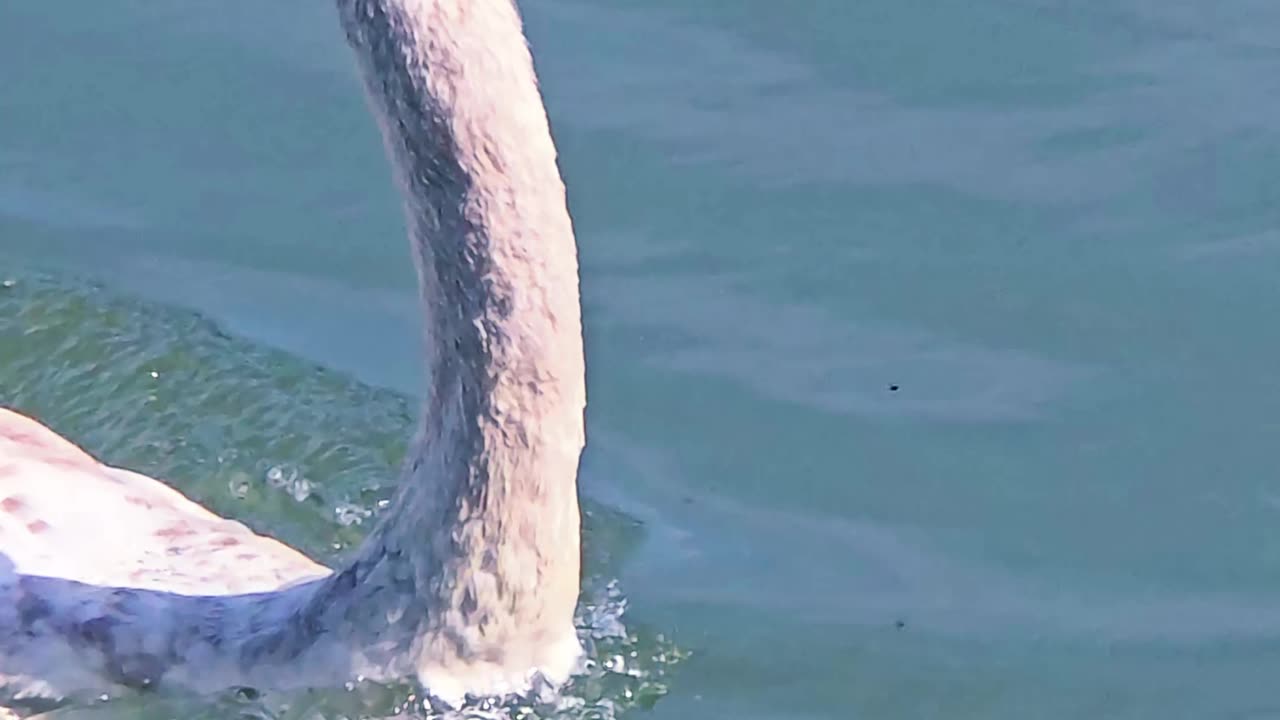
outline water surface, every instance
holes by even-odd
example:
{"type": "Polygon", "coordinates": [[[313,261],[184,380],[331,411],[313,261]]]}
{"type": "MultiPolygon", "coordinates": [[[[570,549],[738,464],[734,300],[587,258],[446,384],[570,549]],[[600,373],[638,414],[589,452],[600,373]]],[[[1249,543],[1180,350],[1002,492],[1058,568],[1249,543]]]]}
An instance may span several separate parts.
{"type": "MultiPolygon", "coordinates": [[[[589,355],[589,447],[580,481],[600,519],[588,537],[605,555],[593,577],[619,580],[644,643],[662,633],[693,656],[672,671],[654,717],[831,718],[1228,718],[1280,716],[1280,484],[1275,475],[1280,419],[1280,289],[1280,72],[1280,6],[1263,1],[1062,3],[1034,0],[707,1],[529,0],[524,6],[580,235],[589,355]]],[[[348,489],[385,481],[419,379],[412,285],[394,192],[329,5],[296,1],[156,4],[126,0],[102,5],[10,5],[0,14],[0,254],[4,269],[54,308],[65,338],[118,338],[122,349],[93,371],[15,333],[15,299],[1,306],[0,401],[46,402],[56,427],[114,415],[137,436],[83,427],[89,449],[171,468],[215,506],[317,551],[344,538],[334,496],[308,505],[263,480],[271,464],[315,461],[271,432],[316,426],[315,407],[333,408],[319,442],[351,445],[360,462],[320,461],[316,484],[348,489]],[[205,429],[180,396],[140,405],[132,349],[179,347],[217,369],[198,380],[224,403],[212,417],[247,419],[205,429]],[[233,503],[225,477],[171,450],[178,441],[241,455],[261,502],[233,503]],[[260,372],[270,392],[231,393],[260,372]],[[195,311],[235,340],[213,341],[205,328],[195,311]],[[111,330],[109,308],[132,320],[111,330]]]]}

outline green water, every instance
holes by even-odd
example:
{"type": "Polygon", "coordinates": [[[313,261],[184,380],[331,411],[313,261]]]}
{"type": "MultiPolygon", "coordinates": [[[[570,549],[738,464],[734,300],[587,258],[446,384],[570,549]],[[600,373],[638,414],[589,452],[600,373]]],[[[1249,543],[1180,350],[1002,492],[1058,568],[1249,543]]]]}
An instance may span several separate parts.
{"type": "MultiPolygon", "coordinates": [[[[714,0],[528,0],[524,6],[579,230],[589,354],[589,445],[580,482],[588,503],[589,601],[613,578],[629,603],[621,654],[636,653],[636,676],[602,671],[574,691],[591,712],[667,718],[1280,718],[1280,362],[1280,130],[1280,5],[1258,0],[1068,3],[1039,0],[714,0]]],[[[209,505],[330,559],[360,535],[349,517],[385,497],[417,388],[413,292],[395,197],[329,4],[297,0],[115,3],[8,3],[0,12],[0,274],[18,281],[0,296],[0,401],[29,408],[97,454],[169,477],[209,505]]],[[[330,696],[325,713],[352,713],[330,696]]]]}

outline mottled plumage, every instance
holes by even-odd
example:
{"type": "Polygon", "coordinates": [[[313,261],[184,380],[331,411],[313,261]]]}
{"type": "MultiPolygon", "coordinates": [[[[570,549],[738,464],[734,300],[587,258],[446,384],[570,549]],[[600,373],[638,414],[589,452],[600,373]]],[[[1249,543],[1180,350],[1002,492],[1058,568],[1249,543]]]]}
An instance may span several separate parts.
{"type": "Polygon", "coordinates": [[[328,574],[329,570],[275,540],[254,533],[240,523],[217,516],[163,483],[130,471],[106,466],[36,421],[0,407],[0,548],[19,572],[68,579],[90,584],[124,586],[189,594],[265,592],[328,574]]]}

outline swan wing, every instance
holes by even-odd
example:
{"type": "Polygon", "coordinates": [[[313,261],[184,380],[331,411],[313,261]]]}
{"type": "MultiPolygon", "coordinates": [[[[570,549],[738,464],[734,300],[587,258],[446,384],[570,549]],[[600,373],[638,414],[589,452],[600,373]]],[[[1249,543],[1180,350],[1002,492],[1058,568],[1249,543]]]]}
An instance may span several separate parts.
{"type": "Polygon", "coordinates": [[[212,595],[266,592],[327,575],[330,571],[299,552],[271,538],[259,535],[240,523],[216,515],[160,481],[135,472],[103,464],[38,421],[8,409],[0,408],[0,549],[18,573],[67,579],[100,586],[128,587],[192,595],[212,595]]]}

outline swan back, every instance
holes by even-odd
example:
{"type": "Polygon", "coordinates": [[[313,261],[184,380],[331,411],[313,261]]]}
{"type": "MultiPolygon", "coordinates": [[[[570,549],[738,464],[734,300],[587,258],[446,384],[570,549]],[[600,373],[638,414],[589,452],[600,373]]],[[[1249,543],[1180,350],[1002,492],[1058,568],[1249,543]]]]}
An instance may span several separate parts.
{"type": "Polygon", "coordinates": [[[266,592],[329,574],[329,570],[274,539],[258,535],[240,523],[217,516],[165,484],[135,472],[107,466],[35,420],[0,407],[0,549],[19,574],[66,579],[99,586],[145,589],[192,595],[266,592]]]}

